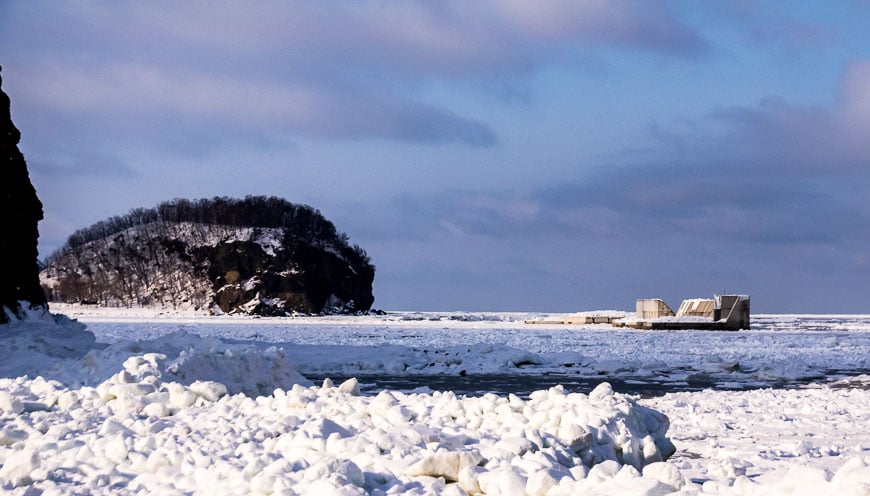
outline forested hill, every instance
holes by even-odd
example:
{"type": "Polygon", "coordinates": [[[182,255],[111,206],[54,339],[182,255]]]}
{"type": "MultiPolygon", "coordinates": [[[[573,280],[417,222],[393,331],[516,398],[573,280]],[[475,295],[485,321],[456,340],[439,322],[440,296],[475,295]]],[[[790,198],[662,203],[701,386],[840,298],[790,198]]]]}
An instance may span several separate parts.
{"type": "Polygon", "coordinates": [[[355,245],[316,209],[274,197],[248,197],[240,200],[222,197],[197,200],[176,199],[149,209],[137,208],[124,215],[110,218],[74,233],[64,246],[46,258],[41,280],[50,301],[89,302],[110,306],[190,306],[210,309],[215,312],[278,315],[293,313],[355,312],[369,310],[373,302],[372,285],[375,269],[364,250],[355,245]]]}

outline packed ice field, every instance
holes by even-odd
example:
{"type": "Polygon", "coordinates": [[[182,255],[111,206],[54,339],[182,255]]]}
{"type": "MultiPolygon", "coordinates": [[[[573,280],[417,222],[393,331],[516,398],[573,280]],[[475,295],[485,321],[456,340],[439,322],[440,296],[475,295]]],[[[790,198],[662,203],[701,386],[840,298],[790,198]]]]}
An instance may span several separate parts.
{"type": "Polygon", "coordinates": [[[509,495],[616,494],[639,495],[688,494],[870,494],[870,316],[754,316],[750,332],[616,330],[606,325],[570,326],[522,324],[540,314],[425,313],[401,312],[367,316],[264,318],[207,316],[190,312],[52,305],[52,310],[79,321],[35,313],[27,320],[0,328],[0,486],[10,494],[502,494],[509,495]],[[493,387],[491,380],[472,393],[444,390],[452,377],[474,386],[476,377],[503,378],[507,386],[493,387]],[[611,383],[626,387],[655,385],[656,395],[615,393],[611,383]],[[404,387],[383,390],[378,378],[402,379],[404,387]],[[514,377],[541,389],[511,392],[514,377]]]}

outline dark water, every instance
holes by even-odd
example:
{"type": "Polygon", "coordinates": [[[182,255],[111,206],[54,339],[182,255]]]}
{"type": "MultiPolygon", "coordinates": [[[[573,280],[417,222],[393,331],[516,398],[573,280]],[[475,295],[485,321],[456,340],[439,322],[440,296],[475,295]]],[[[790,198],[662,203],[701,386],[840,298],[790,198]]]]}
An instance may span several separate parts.
{"type": "MultiPolygon", "coordinates": [[[[677,382],[673,381],[644,378],[605,378],[575,377],[559,374],[533,375],[504,374],[456,375],[356,375],[363,394],[373,395],[385,389],[407,392],[420,388],[428,388],[435,391],[452,391],[458,395],[481,395],[487,393],[494,393],[502,396],[512,393],[524,398],[534,391],[547,389],[557,385],[562,385],[566,392],[588,393],[602,382],[610,383],[614,391],[646,397],[660,396],[670,392],[697,391],[708,389],[725,390],[744,390],[764,388],[793,388],[817,382],[829,382],[823,378],[819,381],[806,380],[802,381],[759,383],[718,383],[702,377],[677,382]]],[[[337,386],[349,377],[330,376],[337,386]]],[[[318,385],[324,377],[310,377],[318,385]]]]}

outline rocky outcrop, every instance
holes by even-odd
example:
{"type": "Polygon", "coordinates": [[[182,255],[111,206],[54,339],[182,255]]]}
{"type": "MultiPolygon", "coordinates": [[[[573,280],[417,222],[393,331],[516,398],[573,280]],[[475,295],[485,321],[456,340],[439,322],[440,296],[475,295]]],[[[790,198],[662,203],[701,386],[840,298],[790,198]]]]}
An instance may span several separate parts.
{"type": "Polygon", "coordinates": [[[23,304],[34,307],[45,306],[47,300],[39,283],[37,260],[38,223],[43,217],[42,205],[30,180],[24,157],[18,147],[20,133],[12,122],[10,99],[2,89],[2,76],[0,76],[0,261],[3,267],[3,274],[0,278],[0,323],[7,321],[7,309],[11,315],[18,315],[23,304]]]}
{"type": "Polygon", "coordinates": [[[293,314],[350,313],[368,311],[374,300],[372,289],[375,269],[362,249],[349,244],[346,236],[336,231],[334,225],[309,206],[293,204],[277,198],[249,197],[243,200],[221,198],[194,201],[174,200],[150,210],[136,209],[126,216],[113,218],[74,234],[66,246],[50,256],[41,278],[51,301],[90,302],[110,306],[190,306],[218,313],[243,313],[270,316],[293,314]]]}
{"type": "Polygon", "coordinates": [[[335,254],[308,246],[298,247],[294,250],[276,250],[274,254],[268,254],[257,242],[241,242],[223,243],[208,252],[208,278],[214,282],[215,304],[222,312],[229,313],[241,310],[260,315],[283,315],[294,312],[311,313],[343,313],[369,310],[373,302],[372,283],[374,272],[364,267],[353,267],[335,254]]]}

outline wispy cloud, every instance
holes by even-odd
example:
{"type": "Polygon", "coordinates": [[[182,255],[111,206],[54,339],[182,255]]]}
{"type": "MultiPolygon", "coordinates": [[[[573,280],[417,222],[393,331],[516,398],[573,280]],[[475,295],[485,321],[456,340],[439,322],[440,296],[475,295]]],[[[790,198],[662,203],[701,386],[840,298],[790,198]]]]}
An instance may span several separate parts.
{"type": "Polygon", "coordinates": [[[581,181],[540,193],[537,198],[556,210],[584,209],[607,210],[626,228],[684,232],[705,237],[723,236],[730,240],[773,243],[783,245],[803,242],[840,243],[846,238],[860,242],[870,241],[870,221],[864,209],[854,209],[861,196],[851,185],[870,183],[870,140],[870,64],[859,60],[845,71],[838,103],[828,108],[800,106],[778,99],[767,99],[755,106],[730,108],[712,113],[692,131],[674,131],[674,137],[658,141],[642,158],[602,167],[581,181]]]}
{"type": "Polygon", "coordinates": [[[160,126],[161,121],[186,120],[197,124],[215,122],[228,131],[255,128],[274,133],[331,138],[380,138],[422,143],[454,142],[486,147],[497,142],[496,134],[484,123],[456,115],[448,109],[361,87],[354,91],[338,92],[307,83],[258,82],[242,78],[221,78],[193,72],[167,72],[153,67],[123,64],[96,69],[54,64],[32,69],[30,94],[44,106],[66,112],[77,112],[85,118],[110,118],[141,121],[144,126],[160,126]]]}
{"type": "Polygon", "coordinates": [[[861,272],[870,268],[865,249],[870,243],[870,217],[866,192],[870,185],[870,151],[861,137],[870,136],[867,107],[870,65],[858,61],[845,71],[838,103],[825,108],[796,105],[780,100],[708,114],[690,131],[673,131],[672,139],[655,139],[641,159],[637,155],[601,165],[578,179],[560,178],[549,187],[512,191],[456,190],[425,198],[405,198],[394,207],[401,217],[393,225],[424,226],[415,231],[418,237],[433,240],[435,252],[448,240],[457,240],[482,252],[505,253],[504,246],[526,246],[526,259],[547,267],[546,258],[525,245],[575,247],[577,256],[598,261],[608,259],[599,250],[620,251],[623,264],[626,257],[680,270],[679,259],[697,251],[691,267],[699,274],[734,282],[736,274],[712,274],[713,267],[703,267],[703,253],[714,253],[721,264],[742,270],[744,275],[768,271],[768,265],[816,274],[861,272]]]}
{"type": "Polygon", "coordinates": [[[543,2],[493,1],[476,2],[403,2],[387,4],[370,1],[349,3],[210,2],[61,5],[37,2],[18,3],[10,7],[9,43],[18,29],[57,29],[55,40],[15,53],[31,84],[25,95],[35,106],[80,114],[84,119],[128,118],[142,120],[142,127],[159,128],[161,118],[198,125],[216,122],[230,133],[253,128],[295,136],[335,139],[382,139],[400,142],[492,146],[500,141],[492,125],[468,109],[422,100],[416,90],[423,81],[524,73],[565,57],[585,60],[590,52],[605,47],[620,47],[657,53],[667,57],[696,56],[707,51],[707,41],[664,7],[635,2],[589,0],[580,2],[558,0],[543,2]]]}

